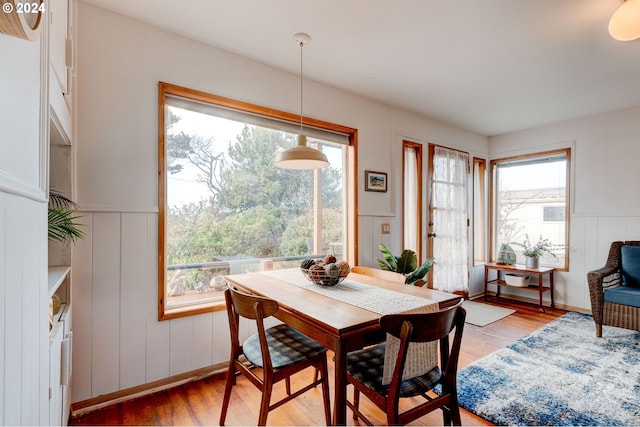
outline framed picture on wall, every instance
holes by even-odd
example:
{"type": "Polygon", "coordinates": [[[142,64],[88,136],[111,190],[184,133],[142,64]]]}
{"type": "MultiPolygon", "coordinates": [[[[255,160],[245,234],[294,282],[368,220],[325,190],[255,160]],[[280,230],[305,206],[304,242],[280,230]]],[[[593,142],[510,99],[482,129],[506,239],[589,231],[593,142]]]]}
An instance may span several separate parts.
{"type": "Polygon", "coordinates": [[[387,192],[387,173],[382,172],[378,172],[365,170],[365,191],[382,192],[387,192]]]}

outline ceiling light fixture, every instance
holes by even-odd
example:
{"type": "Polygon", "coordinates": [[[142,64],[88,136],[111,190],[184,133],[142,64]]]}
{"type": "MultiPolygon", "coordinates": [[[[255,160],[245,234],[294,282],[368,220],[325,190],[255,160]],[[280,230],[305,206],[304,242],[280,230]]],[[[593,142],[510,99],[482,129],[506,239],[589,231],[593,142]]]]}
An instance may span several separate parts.
{"type": "Polygon", "coordinates": [[[608,28],[611,36],[615,39],[621,41],[630,41],[640,38],[640,0],[625,0],[613,14],[609,22],[608,28]]]}
{"type": "Polygon", "coordinates": [[[325,154],[320,151],[307,146],[306,134],[304,136],[303,121],[303,48],[311,39],[309,35],[304,33],[298,33],[293,36],[295,41],[300,47],[300,133],[297,139],[297,146],[293,148],[280,152],[276,156],[275,166],[287,169],[317,169],[329,166],[329,163],[325,154]]]}

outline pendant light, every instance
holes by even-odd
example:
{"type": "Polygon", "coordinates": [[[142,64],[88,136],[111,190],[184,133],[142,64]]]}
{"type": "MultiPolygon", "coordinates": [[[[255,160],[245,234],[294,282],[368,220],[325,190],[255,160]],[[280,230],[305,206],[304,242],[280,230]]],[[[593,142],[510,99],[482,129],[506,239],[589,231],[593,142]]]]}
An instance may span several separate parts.
{"type": "Polygon", "coordinates": [[[296,33],[293,38],[300,47],[300,133],[297,138],[297,146],[293,148],[280,152],[276,155],[275,166],[287,169],[317,169],[329,166],[329,163],[325,154],[320,151],[307,146],[307,141],[303,129],[303,116],[302,112],[303,102],[303,48],[311,39],[309,35],[304,33],[296,33]]]}
{"type": "Polygon", "coordinates": [[[614,13],[610,19],[608,27],[610,35],[615,39],[621,41],[630,41],[640,38],[640,0],[625,0],[614,13]]]}

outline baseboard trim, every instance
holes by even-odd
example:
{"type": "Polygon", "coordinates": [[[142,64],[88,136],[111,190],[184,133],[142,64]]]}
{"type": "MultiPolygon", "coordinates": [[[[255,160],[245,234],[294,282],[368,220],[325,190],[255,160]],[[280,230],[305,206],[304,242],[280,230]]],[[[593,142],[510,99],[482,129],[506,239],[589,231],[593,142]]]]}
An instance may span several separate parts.
{"type": "Polygon", "coordinates": [[[213,365],[140,385],[77,402],[74,402],[71,406],[71,417],[79,416],[95,410],[100,409],[115,404],[141,397],[160,391],[201,379],[216,375],[223,375],[228,369],[228,362],[225,362],[213,365]]]}

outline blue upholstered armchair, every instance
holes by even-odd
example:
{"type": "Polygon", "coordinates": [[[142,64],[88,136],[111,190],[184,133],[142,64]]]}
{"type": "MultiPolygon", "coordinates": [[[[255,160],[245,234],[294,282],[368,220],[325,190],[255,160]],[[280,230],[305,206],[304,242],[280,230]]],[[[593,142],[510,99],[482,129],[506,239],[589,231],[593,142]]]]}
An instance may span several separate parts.
{"type": "Polygon", "coordinates": [[[596,326],[596,333],[597,337],[602,337],[602,325],[620,327],[640,331],[640,241],[612,242],[606,265],[598,270],[590,271],[587,275],[593,316],[596,326]]]}

